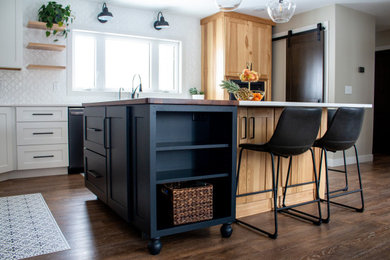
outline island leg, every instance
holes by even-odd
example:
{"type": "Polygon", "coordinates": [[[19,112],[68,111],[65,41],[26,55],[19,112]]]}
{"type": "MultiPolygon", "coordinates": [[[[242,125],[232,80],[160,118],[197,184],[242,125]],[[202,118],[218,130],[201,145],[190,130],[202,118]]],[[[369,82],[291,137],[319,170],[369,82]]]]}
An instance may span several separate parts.
{"type": "Polygon", "coordinates": [[[222,237],[227,238],[229,238],[231,235],[233,231],[232,226],[231,228],[231,223],[226,223],[221,226],[220,230],[222,237]]]}
{"type": "Polygon", "coordinates": [[[150,253],[150,254],[155,255],[159,254],[161,250],[162,246],[161,242],[160,241],[160,237],[156,237],[149,240],[148,245],[149,246],[147,246],[150,253]]]}

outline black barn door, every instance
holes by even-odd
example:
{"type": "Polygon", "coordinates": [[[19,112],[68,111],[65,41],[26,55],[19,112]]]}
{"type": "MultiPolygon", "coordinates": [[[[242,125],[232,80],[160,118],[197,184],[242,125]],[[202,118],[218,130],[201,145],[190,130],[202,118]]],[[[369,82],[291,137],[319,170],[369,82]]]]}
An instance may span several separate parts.
{"type": "Polygon", "coordinates": [[[390,50],[386,50],[382,51],[377,51],[375,55],[375,81],[374,104],[374,125],[373,148],[373,153],[376,154],[380,153],[385,154],[390,154],[390,138],[388,125],[390,112],[389,100],[390,92],[390,50]]]}
{"type": "Polygon", "coordinates": [[[323,102],[323,87],[324,55],[324,30],[314,30],[295,34],[289,36],[286,41],[287,46],[287,50],[286,54],[287,58],[286,65],[286,101],[315,102],[323,102]]]}

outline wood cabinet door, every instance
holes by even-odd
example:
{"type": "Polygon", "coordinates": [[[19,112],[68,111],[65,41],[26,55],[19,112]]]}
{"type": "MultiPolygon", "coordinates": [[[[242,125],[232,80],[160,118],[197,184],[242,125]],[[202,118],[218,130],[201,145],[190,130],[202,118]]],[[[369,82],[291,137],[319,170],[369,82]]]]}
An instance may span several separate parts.
{"type": "Polygon", "coordinates": [[[251,36],[252,41],[250,45],[251,47],[249,59],[249,62],[252,62],[253,66],[253,70],[254,70],[261,74],[260,77],[270,79],[271,77],[272,48],[272,30],[270,25],[260,24],[261,23],[250,22],[250,26],[251,36]]]}
{"type": "MultiPolygon", "coordinates": [[[[243,153],[240,171],[240,176],[238,190],[238,194],[254,192],[260,191],[268,189],[272,189],[272,168],[270,155],[268,153],[253,151],[244,151],[243,153]]],[[[272,136],[274,129],[274,108],[244,108],[240,107],[238,111],[239,126],[238,133],[239,143],[255,143],[259,144],[268,142],[272,136]],[[246,130],[246,138],[242,138],[242,134],[244,127],[246,130]],[[244,118],[246,118],[246,127],[244,125],[244,118]]],[[[270,192],[243,197],[237,199],[237,211],[236,216],[239,217],[260,213],[269,210],[272,204],[272,193],[270,192]]]]}
{"type": "MultiPolygon", "coordinates": [[[[269,153],[253,151],[248,151],[247,158],[247,192],[254,192],[273,188],[272,187],[272,167],[269,153]]],[[[248,108],[248,142],[253,143],[260,144],[268,142],[272,136],[274,131],[274,108],[248,108]]],[[[260,200],[267,198],[271,198],[271,192],[248,197],[248,202],[260,200]]]]}
{"type": "Polygon", "coordinates": [[[247,62],[251,61],[250,60],[251,45],[251,37],[249,29],[249,22],[244,20],[228,17],[226,17],[225,30],[226,43],[225,48],[225,75],[230,76],[238,76],[246,66],[247,62]]]}

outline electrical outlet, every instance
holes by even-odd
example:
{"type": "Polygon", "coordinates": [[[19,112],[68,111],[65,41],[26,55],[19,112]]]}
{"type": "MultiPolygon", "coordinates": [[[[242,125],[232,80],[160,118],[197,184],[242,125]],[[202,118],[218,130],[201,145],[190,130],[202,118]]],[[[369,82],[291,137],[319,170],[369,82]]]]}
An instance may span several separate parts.
{"type": "Polygon", "coordinates": [[[54,80],[52,88],[53,92],[57,92],[58,90],[58,83],[59,82],[55,81],[54,80]]]}
{"type": "Polygon", "coordinates": [[[352,94],[352,86],[346,85],[345,88],[345,94],[348,95],[352,94]]]}

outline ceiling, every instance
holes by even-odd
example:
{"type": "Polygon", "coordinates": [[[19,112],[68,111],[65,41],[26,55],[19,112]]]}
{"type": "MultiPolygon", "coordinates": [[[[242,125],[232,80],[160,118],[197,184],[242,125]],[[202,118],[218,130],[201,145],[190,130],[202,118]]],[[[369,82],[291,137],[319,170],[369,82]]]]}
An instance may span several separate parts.
{"type": "MultiPolygon", "coordinates": [[[[219,11],[214,0],[107,0],[107,5],[112,4],[143,9],[154,10],[161,10],[175,13],[179,13],[193,16],[201,18],[211,15],[219,11]]],[[[295,0],[297,5],[296,10],[296,14],[333,4],[339,4],[354,9],[371,14],[375,16],[377,25],[376,30],[379,31],[390,29],[390,0],[295,0]]],[[[240,7],[235,11],[255,16],[268,18],[265,6],[268,0],[244,0],[240,7]]],[[[99,0],[91,0],[95,2],[99,0]]]]}

